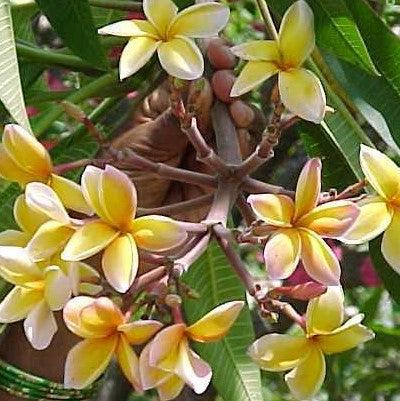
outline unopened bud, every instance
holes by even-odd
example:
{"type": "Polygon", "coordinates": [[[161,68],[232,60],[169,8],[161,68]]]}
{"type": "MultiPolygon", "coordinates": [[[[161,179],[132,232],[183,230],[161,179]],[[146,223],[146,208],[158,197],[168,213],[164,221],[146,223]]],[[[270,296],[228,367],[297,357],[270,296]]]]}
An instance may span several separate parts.
{"type": "Polygon", "coordinates": [[[72,118],[76,121],[82,123],[86,120],[86,116],[82,109],[76,105],[68,101],[62,101],[61,104],[66,114],[72,118]]]}

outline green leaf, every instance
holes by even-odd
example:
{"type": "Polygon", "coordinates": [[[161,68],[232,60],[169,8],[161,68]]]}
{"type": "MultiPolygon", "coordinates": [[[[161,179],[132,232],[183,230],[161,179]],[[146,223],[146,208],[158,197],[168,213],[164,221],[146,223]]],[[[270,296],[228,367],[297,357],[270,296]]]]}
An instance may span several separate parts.
{"type": "Polygon", "coordinates": [[[126,19],[126,17],[127,13],[123,11],[119,10],[108,9],[97,7],[92,7],[91,10],[94,23],[95,27],[99,28],[108,24],[119,21],[120,20],[126,19]]]}
{"type": "Polygon", "coordinates": [[[398,328],[391,328],[376,324],[371,324],[370,327],[374,332],[376,336],[375,341],[381,342],[382,343],[387,347],[394,347],[397,349],[399,345],[400,339],[400,329],[398,328]]]}
{"type": "MultiPolygon", "coordinates": [[[[206,344],[195,343],[194,347],[199,354],[203,358],[211,365],[213,372],[213,385],[221,397],[227,401],[262,401],[262,395],[260,373],[259,369],[246,354],[247,349],[254,340],[254,334],[249,309],[245,307],[227,336],[219,342],[206,344]]],[[[216,306],[225,302],[233,300],[245,300],[244,290],[239,280],[232,271],[224,255],[217,244],[213,242],[199,260],[191,266],[189,270],[184,276],[184,281],[192,288],[200,294],[201,298],[197,300],[187,299],[184,303],[184,310],[189,323],[193,323],[216,306]]]]}
{"type": "Polygon", "coordinates": [[[0,100],[15,121],[28,130],[31,130],[28,117],[25,108],[24,100],[20,78],[19,70],[14,37],[10,6],[9,0],[0,0],[0,88],[0,100]]]}
{"type": "Polygon", "coordinates": [[[74,53],[93,65],[101,68],[105,70],[108,68],[108,62],[98,37],[91,13],[90,7],[87,0],[35,0],[40,8],[49,20],[52,26],[61,38],[66,46],[68,46],[74,53]]]}
{"type": "Polygon", "coordinates": [[[372,259],[374,266],[386,289],[389,293],[395,302],[396,301],[400,305],[400,275],[394,271],[392,267],[387,263],[382,254],[381,249],[382,236],[376,239],[375,239],[369,243],[369,247],[370,255],[372,259]]]}

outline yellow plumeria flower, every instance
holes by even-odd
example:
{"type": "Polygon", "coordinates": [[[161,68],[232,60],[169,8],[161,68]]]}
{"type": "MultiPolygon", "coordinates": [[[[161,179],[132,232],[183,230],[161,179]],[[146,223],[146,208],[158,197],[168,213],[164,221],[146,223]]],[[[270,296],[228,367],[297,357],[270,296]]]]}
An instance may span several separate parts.
{"type": "Polygon", "coordinates": [[[65,206],[70,209],[87,214],[93,213],[86,203],[82,195],[79,185],[65,178],[53,173],[53,166],[49,154],[43,145],[31,134],[19,125],[9,124],[5,126],[1,144],[0,145],[0,176],[7,180],[19,183],[22,187],[31,182],[42,182],[51,186],[61,199],[65,206]]]}
{"type": "Polygon", "coordinates": [[[85,259],[98,253],[103,250],[102,263],[103,271],[108,282],[119,292],[126,292],[132,284],[136,276],[139,263],[137,247],[150,251],[162,252],[180,245],[187,239],[187,232],[177,221],[163,216],[152,215],[135,218],[137,202],[136,188],[127,175],[111,166],[106,166],[105,170],[94,167],[88,165],[82,176],[82,191],[86,200],[96,213],[99,218],[85,223],[74,233],[66,245],[62,255],[63,259],[69,261],[77,261],[85,259]]]}
{"type": "Polygon", "coordinates": [[[312,11],[305,1],[299,0],[288,9],[283,18],[280,28],[278,40],[263,40],[253,41],[236,46],[231,49],[235,55],[248,62],[242,70],[231,91],[231,96],[239,96],[250,91],[272,76],[278,73],[278,85],[282,102],[289,111],[302,118],[319,124],[324,118],[326,106],[326,96],[320,81],[312,72],[301,67],[315,47],[314,18],[312,11]]]}
{"type": "Polygon", "coordinates": [[[225,336],[238,316],[244,304],[242,301],[232,301],[218,306],[188,328],[184,323],[175,324],[160,331],[150,343],[145,347],[140,356],[140,371],[142,384],[144,390],[153,388],[157,389],[161,401],[171,400],[177,397],[184,387],[185,383],[193,389],[195,393],[200,394],[204,392],[210,383],[212,372],[210,366],[204,361],[190,348],[189,340],[200,342],[216,342],[225,336]]]}
{"type": "Polygon", "coordinates": [[[384,232],[381,248],[384,257],[394,270],[400,274],[400,248],[399,244],[400,226],[400,168],[388,157],[379,151],[365,145],[361,145],[360,156],[360,161],[361,167],[369,184],[373,187],[377,194],[368,196],[357,204],[360,206],[361,212],[353,227],[344,235],[343,240],[348,243],[353,244],[357,244],[369,241],[384,232]]]}
{"type": "Polygon", "coordinates": [[[156,51],[161,65],[169,75],[186,80],[193,80],[202,76],[204,69],[204,62],[202,54],[192,38],[204,38],[216,36],[221,29],[225,26],[229,18],[229,8],[221,4],[214,2],[200,4],[189,7],[178,13],[178,9],[172,0],[143,0],[143,8],[147,21],[139,20],[125,20],[100,28],[98,33],[127,37],[131,38],[123,50],[120,60],[120,76],[121,80],[134,74],[147,63],[156,51]]]}
{"type": "Polygon", "coordinates": [[[284,279],[291,276],[301,258],[306,271],[314,280],[327,285],[338,285],[340,277],[340,265],[334,253],[322,238],[338,238],[343,236],[353,225],[360,212],[358,206],[349,201],[342,200],[330,202],[317,206],[321,190],[321,161],[316,158],[308,161],[303,168],[298,180],[295,197],[295,201],[284,195],[262,194],[249,196],[248,201],[256,215],[259,219],[266,223],[265,229],[267,235],[272,233],[264,249],[264,260],[271,279],[284,279]]]}
{"type": "Polygon", "coordinates": [[[343,290],[339,287],[328,287],[326,293],[310,301],[307,308],[306,317],[306,333],[302,336],[293,336],[285,334],[268,334],[257,340],[249,349],[249,354],[262,369],[274,372],[291,371],[285,375],[285,380],[293,396],[300,400],[309,399],[319,391],[325,378],[325,361],[324,354],[328,355],[346,351],[374,338],[374,333],[361,324],[364,315],[360,314],[353,317],[343,324],[344,306],[343,290]]]}
{"type": "Polygon", "coordinates": [[[139,345],[148,341],[162,326],[160,322],[152,320],[135,321],[130,323],[120,310],[110,299],[103,297],[96,299],[89,297],[80,296],[69,301],[63,310],[64,320],[68,328],[75,334],[85,339],[72,348],[67,357],[65,367],[64,385],[68,388],[82,389],[89,385],[102,375],[114,355],[117,359],[124,374],[137,391],[142,390],[139,372],[139,361],[131,345],[139,345]]]}
{"type": "Polygon", "coordinates": [[[57,324],[53,315],[53,311],[57,311],[62,309],[72,294],[70,279],[58,266],[45,263],[37,264],[32,261],[26,249],[12,246],[0,246],[0,276],[5,280],[15,286],[0,304],[0,323],[13,323],[24,319],[24,328],[27,339],[35,349],[41,350],[47,348],[57,330],[57,324]]]}

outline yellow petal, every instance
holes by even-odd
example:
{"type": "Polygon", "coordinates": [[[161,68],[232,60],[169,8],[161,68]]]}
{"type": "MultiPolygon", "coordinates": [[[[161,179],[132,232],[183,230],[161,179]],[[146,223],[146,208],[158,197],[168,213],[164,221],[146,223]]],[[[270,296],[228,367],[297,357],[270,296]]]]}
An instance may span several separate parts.
{"type": "Polygon", "coordinates": [[[321,167],[322,167],[320,159],[315,158],[308,161],[304,166],[298,179],[296,190],[295,203],[295,219],[297,220],[309,212],[316,207],[321,189],[321,167]]]}
{"type": "Polygon", "coordinates": [[[248,352],[250,356],[260,367],[262,369],[275,372],[288,370],[296,367],[307,354],[310,351],[308,343],[304,336],[300,337],[291,336],[286,334],[274,334],[268,334],[255,341],[250,347],[248,352]]]}
{"type": "Polygon", "coordinates": [[[45,269],[45,284],[44,295],[48,305],[52,311],[61,310],[65,305],[71,296],[72,294],[71,288],[71,284],[69,278],[56,266],[51,266],[45,269]]]}
{"type": "Polygon", "coordinates": [[[54,335],[58,329],[56,321],[46,301],[42,301],[34,307],[29,313],[24,322],[24,329],[27,339],[36,350],[45,350],[50,344],[54,335]]]}
{"type": "Polygon", "coordinates": [[[125,234],[117,237],[106,247],[102,259],[102,266],[104,274],[107,280],[112,287],[119,292],[124,293],[130,288],[136,276],[139,263],[137,248],[135,242],[130,234],[125,234]]]}
{"type": "Polygon", "coordinates": [[[31,237],[31,235],[27,233],[21,231],[13,230],[6,230],[2,232],[0,232],[0,246],[8,246],[25,247],[29,241],[31,237]]]}
{"type": "Polygon", "coordinates": [[[158,32],[152,24],[147,21],[141,20],[122,20],[103,27],[98,29],[98,33],[102,35],[110,35],[126,37],[149,36],[156,38],[158,36],[158,32]]]}
{"type": "Polygon", "coordinates": [[[176,36],[167,42],[161,43],[157,50],[161,65],[168,74],[174,77],[185,80],[193,80],[201,77],[204,70],[204,59],[198,47],[192,40],[182,36],[176,36]]]}
{"type": "Polygon", "coordinates": [[[130,323],[123,324],[118,327],[118,331],[122,332],[129,343],[133,345],[138,345],[142,344],[146,342],[158,332],[162,327],[162,323],[154,320],[140,320],[130,323]]]}
{"type": "Polygon", "coordinates": [[[27,249],[31,257],[35,261],[41,261],[49,258],[61,251],[74,233],[74,229],[54,221],[48,221],[39,228],[27,245],[27,249]]]}
{"type": "Polygon", "coordinates": [[[118,342],[118,335],[114,335],[106,338],[96,339],[88,339],[79,343],[72,348],[68,354],[65,365],[64,386],[68,388],[82,389],[88,386],[101,376],[109,364],[115,352],[118,342]]]}
{"type": "Polygon", "coordinates": [[[186,329],[186,333],[192,340],[200,342],[208,342],[217,341],[224,337],[233,325],[244,305],[244,301],[231,301],[218,306],[209,312],[199,320],[186,329]]]}
{"type": "Polygon", "coordinates": [[[326,98],[324,90],[318,77],[310,71],[299,68],[280,72],[278,82],[282,102],[287,109],[292,113],[305,120],[313,122],[317,124],[321,123],[324,117],[326,108],[326,98]]]}
{"type": "Polygon", "coordinates": [[[170,375],[172,376],[156,387],[160,401],[167,401],[175,399],[180,394],[184,387],[185,383],[179,376],[175,375],[170,375]]]}
{"type": "Polygon", "coordinates": [[[306,314],[306,325],[308,334],[320,334],[329,333],[338,328],[343,323],[344,309],[344,296],[342,288],[339,286],[329,286],[326,292],[320,296],[312,299],[309,301],[306,314]]]}
{"type": "Polygon", "coordinates": [[[381,234],[389,225],[392,219],[393,209],[385,200],[385,199],[379,196],[368,196],[357,204],[360,209],[360,213],[354,224],[351,227],[345,234],[341,236],[340,240],[348,244],[358,244],[367,242],[381,234]]]}
{"type": "Polygon", "coordinates": [[[196,38],[207,38],[215,36],[224,28],[228,21],[230,12],[228,7],[222,4],[215,2],[206,2],[202,4],[197,4],[189,7],[180,12],[171,25],[168,31],[168,36],[172,37],[177,35],[181,35],[196,38]]]}
{"type": "Polygon", "coordinates": [[[301,0],[296,2],[286,11],[281,24],[279,32],[279,47],[282,54],[283,62],[286,67],[298,67],[307,59],[315,46],[314,19],[313,13],[311,9],[305,1],[301,0]]]}
{"type": "Polygon", "coordinates": [[[117,227],[122,231],[129,231],[136,212],[137,197],[136,190],[132,182],[126,174],[111,166],[107,165],[102,174],[101,185],[101,202],[105,213],[114,226],[117,227]]]}
{"type": "Polygon", "coordinates": [[[301,242],[299,233],[294,229],[281,229],[271,236],[264,248],[264,259],[268,274],[271,279],[284,279],[290,276],[294,271],[298,265],[301,253],[301,242]]]}
{"type": "Polygon", "coordinates": [[[64,207],[60,199],[53,189],[46,185],[42,183],[35,182],[33,183],[29,183],[26,188],[25,195],[26,202],[29,207],[34,209],[41,213],[46,215],[50,219],[57,221],[59,223],[66,225],[70,224],[70,219],[67,212],[64,207]]]}
{"type": "Polygon", "coordinates": [[[249,61],[244,67],[237,78],[232,88],[230,95],[234,97],[240,96],[254,89],[266,80],[277,73],[278,69],[274,63],[266,61],[249,61]]]}
{"type": "Polygon", "coordinates": [[[153,215],[140,217],[134,220],[133,225],[132,232],[138,247],[146,250],[160,252],[177,247],[187,240],[187,234],[184,228],[176,221],[168,217],[153,215]]]}
{"type": "Polygon", "coordinates": [[[61,256],[65,261],[77,261],[85,259],[96,254],[107,247],[119,234],[118,232],[108,225],[103,223],[100,221],[96,221],[86,224],[74,233],[68,242],[61,256]]]}
{"type": "Polygon", "coordinates": [[[43,298],[43,293],[42,291],[25,288],[17,286],[10,291],[0,304],[0,323],[12,323],[24,319],[31,311],[43,298]]]}
{"type": "Polygon", "coordinates": [[[49,177],[52,169],[52,165],[50,157],[47,151],[44,147],[36,138],[23,128],[15,124],[9,124],[5,126],[2,141],[3,145],[7,152],[21,169],[40,178],[45,179],[49,177]]]}
{"type": "Polygon", "coordinates": [[[134,74],[144,66],[151,58],[161,43],[155,39],[147,36],[142,36],[140,37],[135,37],[131,38],[124,48],[121,55],[119,65],[119,69],[120,79],[122,80],[134,74]]]}
{"type": "Polygon", "coordinates": [[[309,399],[315,395],[320,389],[325,378],[325,359],[318,347],[312,347],[306,358],[303,359],[297,367],[285,375],[285,380],[292,394],[296,399],[301,400],[309,399]]]}
{"type": "Polygon", "coordinates": [[[390,200],[400,194],[400,169],[391,159],[381,152],[365,145],[361,145],[360,152],[360,161],[361,167],[369,184],[377,191],[379,195],[388,200],[390,200]]]}
{"type": "Polygon", "coordinates": [[[312,231],[305,229],[299,230],[302,244],[301,247],[301,259],[305,269],[311,278],[325,285],[338,285],[340,281],[340,277],[341,271],[339,263],[336,256],[332,250],[324,241],[320,236],[312,231]]]}
{"type": "Polygon", "coordinates": [[[231,52],[238,57],[244,60],[251,61],[278,61],[280,57],[278,47],[276,42],[272,40],[257,40],[244,43],[240,44],[231,48],[231,52]]]}
{"type": "Polygon", "coordinates": [[[400,274],[400,248],[399,244],[400,226],[400,212],[396,210],[393,215],[392,220],[385,232],[383,236],[381,247],[382,253],[386,260],[394,270],[400,274]]]}
{"type": "Polygon", "coordinates": [[[25,195],[20,195],[16,200],[14,204],[14,217],[18,225],[23,231],[32,235],[40,226],[48,220],[48,217],[43,213],[35,209],[28,206],[25,199],[25,195]]]}
{"type": "Polygon", "coordinates": [[[63,205],[68,209],[82,213],[88,215],[92,215],[93,211],[86,201],[83,196],[82,191],[80,186],[74,182],[63,177],[53,174],[51,178],[51,187],[59,197],[63,205]]]}
{"type": "Polygon", "coordinates": [[[296,224],[299,226],[305,227],[315,232],[323,237],[336,238],[340,237],[346,233],[353,225],[360,213],[360,210],[358,206],[352,202],[343,200],[339,200],[323,204],[315,208],[298,220],[296,224]]]}
{"type": "Polygon", "coordinates": [[[157,30],[161,36],[165,36],[168,29],[173,20],[178,12],[178,8],[172,0],[143,0],[143,9],[146,17],[157,30]]]}
{"type": "Polygon", "coordinates": [[[120,336],[120,337],[116,351],[116,356],[122,371],[127,379],[131,383],[137,393],[143,391],[140,378],[139,364],[139,360],[133,349],[124,336],[120,336]]]}

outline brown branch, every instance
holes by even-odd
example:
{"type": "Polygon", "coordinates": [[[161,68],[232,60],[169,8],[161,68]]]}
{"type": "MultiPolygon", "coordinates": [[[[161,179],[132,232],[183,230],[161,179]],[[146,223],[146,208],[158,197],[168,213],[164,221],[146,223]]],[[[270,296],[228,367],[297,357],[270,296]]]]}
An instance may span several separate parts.
{"type": "Polygon", "coordinates": [[[250,206],[247,202],[242,192],[237,196],[236,205],[242,216],[247,226],[251,225],[252,223],[253,222],[257,219],[253,211],[250,206]]]}
{"type": "Polygon", "coordinates": [[[288,196],[294,199],[295,192],[286,189],[282,187],[267,183],[254,179],[250,177],[245,177],[242,181],[242,189],[250,193],[263,193],[280,194],[288,196]]]}

